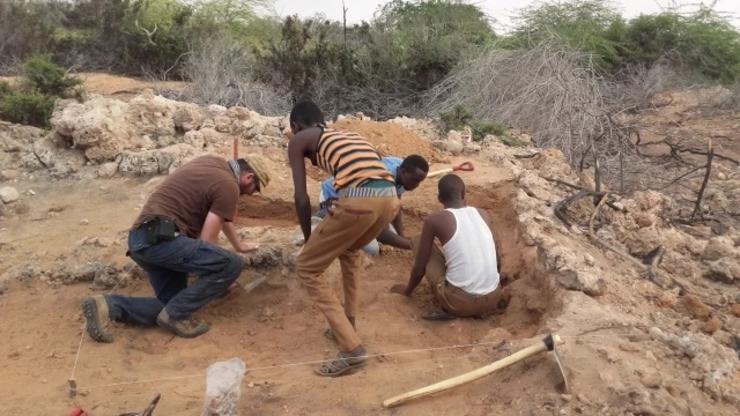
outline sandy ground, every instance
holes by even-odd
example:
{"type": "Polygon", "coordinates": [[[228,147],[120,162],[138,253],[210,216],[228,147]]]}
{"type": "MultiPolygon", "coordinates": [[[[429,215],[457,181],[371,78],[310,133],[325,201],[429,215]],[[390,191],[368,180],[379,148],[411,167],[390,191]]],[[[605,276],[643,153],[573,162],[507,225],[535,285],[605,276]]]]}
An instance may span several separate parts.
{"type": "MultiPolygon", "coordinates": [[[[681,327],[686,320],[660,303],[666,294],[653,284],[628,272],[625,261],[574,237],[561,226],[546,231],[577,253],[591,256],[609,279],[607,294],[597,297],[551,288],[551,279],[542,274],[535,249],[525,245],[513,206],[516,187],[510,171],[487,160],[475,158],[477,171],[465,175],[468,203],[489,210],[503,255],[503,269],[514,297],[503,316],[431,324],[418,317],[432,306],[429,289],[423,284],[411,300],[387,292],[393,284],[406,282],[412,260],[410,253],[389,249],[366,263],[357,328],[372,357],[365,371],[335,380],[313,375],[314,362],[334,356],[337,347],[323,336],[326,321],[310,302],[293,273],[276,270],[269,280],[248,294],[238,289],[204,309],[199,315],[211,324],[211,332],[193,340],[179,339],[158,328],[113,327],[114,344],[96,344],[84,334],[79,302],[87,295],[103,292],[86,283],[67,285],[45,282],[36,277],[10,282],[0,297],[0,386],[4,414],[65,415],[76,405],[96,416],[141,411],[156,393],[163,394],[156,415],[199,415],[203,404],[206,368],[214,362],[239,356],[250,369],[241,386],[240,414],[247,415],[519,415],[737,415],[737,406],[710,398],[687,369],[688,360],[629,324],[681,327]],[[570,377],[571,394],[561,396],[559,375],[550,356],[542,354],[463,387],[390,410],[381,407],[383,399],[477,368],[536,342],[549,331],[559,331],[567,342],[560,349],[570,377]],[[69,377],[76,378],[79,394],[70,399],[66,388],[69,377]],[[658,377],[658,382],[644,381],[648,377],[658,377]]],[[[82,253],[122,265],[132,263],[125,256],[124,237],[145,199],[163,178],[139,179],[52,180],[39,176],[13,185],[24,195],[25,210],[21,215],[0,217],[0,270],[28,262],[49,268],[61,259],[74,264],[82,253]],[[112,244],[99,248],[79,245],[87,237],[109,238],[112,244]]],[[[279,170],[263,195],[242,198],[238,223],[248,229],[290,236],[297,232],[292,199],[292,187],[283,148],[245,149],[264,153],[279,170]]],[[[406,228],[418,232],[425,215],[440,208],[436,200],[436,181],[431,180],[402,198],[406,228]]],[[[117,293],[147,296],[152,292],[146,279],[138,277],[113,290],[117,293]]],[[[312,171],[308,185],[313,200],[318,192],[320,174],[312,171]]],[[[726,286],[700,281],[690,289],[711,287],[711,297],[726,286]]],[[[335,263],[326,274],[338,284],[339,268],[335,263]]],[[[239,280],[243,284],[254,277],[248,269],[239,280]]],[[[739,373],[725,383],[740,384],[739,373]]],[[[458,163],[468,158],[454,158],[448,163],[458,163]]],[[[447,166],[435,163],[433,170],[447,166]]]]}
{"type": "MultiPolygon", "coordinates": [[[[120,96],[123,95],[133,95],[145,89],[160,89],[179,90],[183,89],[186,83],[177,81],[169,81],[147,80],[103,73],[95,73],[84,72],[72,74],[82,79],[84,88],[86,92],[99,94],[120,96]]],[[[7,81],[12,85],[19,82],[19,77],[0,77],[0,81],[7,81]]]]}
{"type": "MultiPolygon", "coordinates": [[[[0,356],[6,358],[0,390],[4,391],[6,410],[11,413],[63,414],[76,405],[100,415],[142,409],[156,392],[164,395],[157,414],[177,415],[196,414],[202,405],[206,367],[213,362],[240,356],[251,369],[246,378],[241,405],[244,414],[382,414],[381,400],[401,392],[485,364],[510,352],[505,340],[532,337],[537,330],[538,314],[513,305],[506,315],[482,320],[463,320],[450,323],[429,323],[418,319],[422,311],[430,307],[431,295],[424,286],[411,301],[387,292],[391,285],[405,281],[412,259],[408,253],[391,250],[367,262],[358,326],[370,353],[380,355],[372,359],[368,369],[354,376],[331,380],[314,376],[309,365],[292,364],[329,358],[336,348],[321,335],[327,324],[312,307],[294,276],[275,276],[251,293],[236,292],[206,309],[202,316],[212,324],[211,332],[194,340],[177,339],[161,330],[116,326],[114,344],[97,344],[84,335],[78,357],[82,324],[78,306],[83,297],[96,292],[86,285],[56,286],[38,282],[12,283],[8,293],[0,297],[0,314],[24,321],[3,319],[0,334],[6,341],[0,347],[0,356]],[[81,394],[72,400],[66,396],[66,381],[73,373],[81,394]],[[488,333],[503,327],[505,337],[486,339],[488,333]],[[484,341],[479,347],[454,348],[450,346],[484,341]],[[440,347],[436,350],[399,354],[393,352],[440,347]]],[[[26,185],[37,194],[28,214],[29,221],[3,225],[0,242],[11,247],[2,260],[34,257],[41,263],[65,254],[85,236],[120,236],[129,227],[146,195],[160,180],[117,179],[82,183],[42,182],[26,185]]],[[[486,180],[471,188],[471,202],[491,210],[501,234],[506,269],[521,269],[519,254],[512,253],[516,240],[513,212],[502,209],[513,188],[506,183],[508,172],[496,168],[480,166],[486,180]]],[[[463,414],[486,414],[508,407],[491,397],[491,379],[437,399],[427,399],[403,408],[402,414],[458,413],[463,414]]],[[[244,197],[239,221],[243,225],[266,225],[279,231],[295,231],[292,203],[274,196],[244,197]]],[[[407,226],[418,231],[421,216],[436,208],[431,197],[437,184],[430,181],[404,198],[407,226]]],[[[549,364],[533,367],[531,363],[498,374],[499,380],[514,379],[519,372],[535,372],[554,388],[558,381],[549,364]]],[[[146,280],[137,280],[115,292],[147,296],[151,292],[146,280]]],[[[122,245],[113,245],[102,257],[125,263],[122,245]]],[[[522,287],[523,297],[538,293],[535,289],[522,287]]],[[[338,266],[329,270],[330,279],[338,279],[338,266]]]]}

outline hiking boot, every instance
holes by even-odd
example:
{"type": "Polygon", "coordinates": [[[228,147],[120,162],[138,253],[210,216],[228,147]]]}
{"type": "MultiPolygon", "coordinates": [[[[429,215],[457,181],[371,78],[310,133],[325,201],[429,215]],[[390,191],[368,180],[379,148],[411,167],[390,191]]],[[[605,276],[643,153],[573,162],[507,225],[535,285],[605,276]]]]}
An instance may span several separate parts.
{"type": "Polygon", "coordinates": [[[185,338],[194,338],[206,333],[209,329],[208,323],[200,322],[190,318],[179,320],[175,320],[171,319],[166,309],[164,307],[157,317],[156,321],[159,326],[173,333],[178,336],[185,338]]]}
{"type": "Polygon", "coordinates": [[[90,297],[85,298],[82,303],[82,311],[86,321],[86,329],[91,338],[98,342],[110,343],[113,342],[113,335],[106,331],[106,327],[111,323],[107,301],[103,295],[95,295],[90,297]]]}

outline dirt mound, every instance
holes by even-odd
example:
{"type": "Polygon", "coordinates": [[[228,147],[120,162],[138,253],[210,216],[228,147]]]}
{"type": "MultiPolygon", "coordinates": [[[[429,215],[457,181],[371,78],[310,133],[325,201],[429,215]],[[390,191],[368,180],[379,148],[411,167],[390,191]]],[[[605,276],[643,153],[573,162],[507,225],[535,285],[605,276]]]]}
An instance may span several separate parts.
{"type": "Polygon", "coordinates": [[[385,155],[390,155],[402,157],[412,154],[417,154],[421,155],[430,161],[435,161],[440,160],[440,156],[437,151],[433,148],[430,142],[423,139],[413,132],[402,126],[396,123],[382,122],[353,119],[343,119],[334,123],[332,127],[339,130],[346,130],[358,133],[363,136],[376,146],[385,155]]]}

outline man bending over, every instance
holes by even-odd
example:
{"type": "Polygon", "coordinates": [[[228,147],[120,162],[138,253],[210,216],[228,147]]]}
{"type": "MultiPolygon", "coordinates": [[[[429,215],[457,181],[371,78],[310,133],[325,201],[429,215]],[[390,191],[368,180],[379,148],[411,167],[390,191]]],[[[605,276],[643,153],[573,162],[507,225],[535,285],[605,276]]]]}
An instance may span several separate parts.
{"type": "Polygon", "coordinates": [[[218,234],[223,231],[236,252],[246,253],[257,249],[257,245],[240,241],[233,223],[240,195],[258,192],[269,183],[269,175],[258,155],[230,161],[211,155],[205,155],[194,159],[176,170],[150,196],[128,234],[128,255],[147,272],[155,297],[133,297],[118,295],[95,295],[87,298],[81,303],[89,335],[98,342],[113,342],[113,335],[105,328],[112,321],[143,326],[159,326],[180,337],[193,338],[207,332],[210,327],[204,322],[195,320],[191,315],[215,299],[225,294],[231,284],[238,278],[242,268],[242,261],[238,255],[217,245],[218,234]],[[188,285],[188,274],[196,274],[198,278],[188,285]]]}
{"type": "MultiPolygon", "coordinates": [[[[416,189],[426,178],[429,168],[428,162],[421,155],[410,155],[403,159],[393,156],[382,157],[382,161],[386,168],[393,175],[398,198],[404,193],[416,189]]],[[[412,247],[411,240],[403,235],[402,212],[401,210],[388,228],[382,232],[379,237],[362,248],[369,255],[377,255],[379,251],[379,242],[384,244],[409,251],[412,247]]],[[[335,178],[331,176],[322,183],[319,198],[320,211],[315,215],[323,219],[328,213],[333,203],[340,198],[335,188],[335,178]]]]}
{"type": "Polygon", "coordinates": [[[407,285],[393,285],[391,292],[410,296],[425,275],[441,309],[422,316],[425,320],[445,320],[460,317],[479,317],[507,307],[509,296],[499,288],[500,268],[500,257],[489,226],[490,220],[486,211],[467,206],[465,200],[465,185],[459,177],[452,173],[442,178],[438,185],[438,198],[445,209],[432,214],[425,220],[420,238],[415,243],[415,262],[407,285]],[[440,242],[441,250],[434,242],[435,238],[440,242]]]}

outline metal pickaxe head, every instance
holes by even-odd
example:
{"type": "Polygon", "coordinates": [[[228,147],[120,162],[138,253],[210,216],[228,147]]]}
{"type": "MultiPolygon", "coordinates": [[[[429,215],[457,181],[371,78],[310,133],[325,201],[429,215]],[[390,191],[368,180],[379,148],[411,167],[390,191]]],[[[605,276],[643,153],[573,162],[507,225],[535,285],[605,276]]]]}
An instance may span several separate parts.
{"type": "Polygon", "coordinates": [[[548,351],[552,352],[553,356],[555,359],[557,366],[562,377],[563,385],[563,389],[564,393],[569,393],[569,388],[567,374],[557,350],[557,344],[562,342],[559,336],[550,334],[543,340],[548,350],[548,351]]]}

